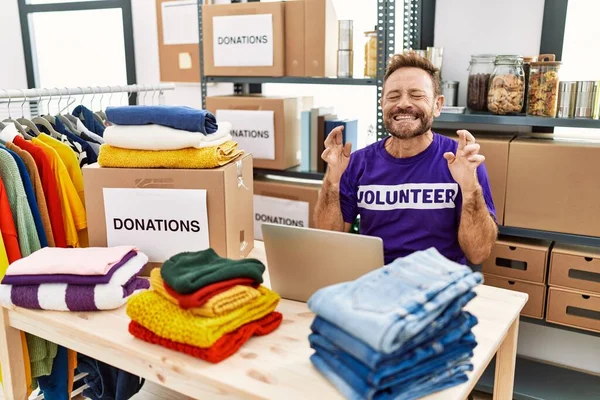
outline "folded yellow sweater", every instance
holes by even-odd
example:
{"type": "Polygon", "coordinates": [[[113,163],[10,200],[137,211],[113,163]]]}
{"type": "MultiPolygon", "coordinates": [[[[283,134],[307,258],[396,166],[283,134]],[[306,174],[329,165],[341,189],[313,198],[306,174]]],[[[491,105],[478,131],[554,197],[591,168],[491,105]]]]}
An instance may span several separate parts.
{"type": "MultiPolygon", "coordinates": [[[[230,289],[216,295],[211,298],[201,307],[187,309],[195,315],[205,317],[216,317],[224,315],[236,310],[256,299],[261,295],[259,291],[253,287],[241,285],[236,285],[230,289]]],[[[179,306],[178,300],[169,294],[165,288],[163,278],[162,280],[160,269],[156,268],[151,271],[150,282],[152,289],[156,291],[160,295],[174,304],[179,306]]]]}
{"type": "Polygon", "coordinates": [[[130,168],[142,168],[207,169],[219,167],[225,165],[234,160],[243,154],[243,150],[237,149],[238,143],[233,141],[228,141],[221,145],[197,149],[198,148],[187,148],[179,150],[166,150],[162,151],[142,150],[135,150],[119,148],[104,144],[101,146],[98,161],[101,167],[130,168]]]}
{"type": "Polygon", "coordinates": [[[222,316],[209,318],[201,317],[195,315],[189,311],[181,308],[165,299],[155,291],[151,290],[134,295],[129,298],[126,311],[131,319],[161,337],[177,342],[205,348],[210,347],[222,336],[235,330],[245,324],[262,318],[275,310],[280,299],[279,295],[262,286],[257,289],[262,294],[257,299],[230,313],[222,316]]]}

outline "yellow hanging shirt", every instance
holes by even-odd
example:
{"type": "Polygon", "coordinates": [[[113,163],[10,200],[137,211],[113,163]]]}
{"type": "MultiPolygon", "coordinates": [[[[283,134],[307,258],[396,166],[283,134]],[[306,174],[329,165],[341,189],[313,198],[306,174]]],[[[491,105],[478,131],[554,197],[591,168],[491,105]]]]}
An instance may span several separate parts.
{"type": "Polygon", "coordinates": [[[84,231],[87,227],[86,214],[84,206],[64,164],[56,150],[38,138],[33,138],[32,143],[42,149],[48,157],[58,185],[58,189],[65,229],[66,241],[68,246],[77,247],[81,247],[78,231],[84,231]]]}

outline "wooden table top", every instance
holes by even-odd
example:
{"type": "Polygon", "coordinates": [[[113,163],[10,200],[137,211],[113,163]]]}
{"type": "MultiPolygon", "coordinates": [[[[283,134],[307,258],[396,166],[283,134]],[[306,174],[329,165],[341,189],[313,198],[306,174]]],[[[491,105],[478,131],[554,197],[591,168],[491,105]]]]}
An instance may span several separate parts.
{"type": "MultiPolygon", "coordinates": [[[[127,328],[129,321],[123,308],[114,311],[79,313],[38,311],[16,308],[9,311],[10,326],[36,335],[148,379],[191,397],[215,399],[249,398],[258,399],[340,399],[340,394],[311,365],[309,357],[312,353],[307,340],[314,315],[308,309],[305,303],[282,300],[277,310],[284,315],[282,326],[270,335],[249,340],[236,355],[216,365],[136,339],[129,334],[127,328]]],[[[478,296],[465,308],[479,318],[479,323],[473,330],[478,342],[473,359],[474,369],[467,383],[430,396],[426,399],[463,399],[468,395],[492,358],[527,300],[526,294],[481,285],[476,290],[478,296]]],[[[250,256],[265,260],[263,242],[257,242],[250,256]]],[[[265,274],[265,285],[269,285],[268,274],[265,274]]]]}

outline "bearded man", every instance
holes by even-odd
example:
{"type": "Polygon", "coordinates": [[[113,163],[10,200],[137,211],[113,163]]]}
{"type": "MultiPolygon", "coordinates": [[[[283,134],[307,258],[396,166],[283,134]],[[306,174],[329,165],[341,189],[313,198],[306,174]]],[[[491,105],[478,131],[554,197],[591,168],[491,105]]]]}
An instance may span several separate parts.
{"type": "Polygon", "coordinates": [[[488,258],[498,233],[496,215],[484,162],[485,157],[479,153],[480,148],[472,134],[465,130],[458,131],[459,142],[432,132],[433,119],[439,116],[445,99],[440,93],[439,71],[426,59],[412,53],[392,56],[386,71],[381,102],[384,124],[390,136],[351,154],[351,143],[342,144],[342,128],[338,127],[328,135],[322,157],[328,166],[315,212],[315,225],[321,229],[348,232],[356,217],[360,214],[360,234],[383,238],[386,264],[417,251],[433,247],[448,259],[464,264],[467,260],[478,265],[488,258]]]}

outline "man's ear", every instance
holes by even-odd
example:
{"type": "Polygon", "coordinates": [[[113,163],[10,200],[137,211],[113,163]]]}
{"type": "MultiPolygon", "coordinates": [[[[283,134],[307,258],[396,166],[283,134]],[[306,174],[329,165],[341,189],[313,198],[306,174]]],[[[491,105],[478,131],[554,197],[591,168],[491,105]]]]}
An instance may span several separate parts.
{"type": "Polygon", "coordinates": [[[436,100],[435,102],[434,109],[434,117],[436,117],[436,118],[440,116],[442,107],[443,107],[445,101],[445,97],[443,95],[439,95],[436,100]]]}

